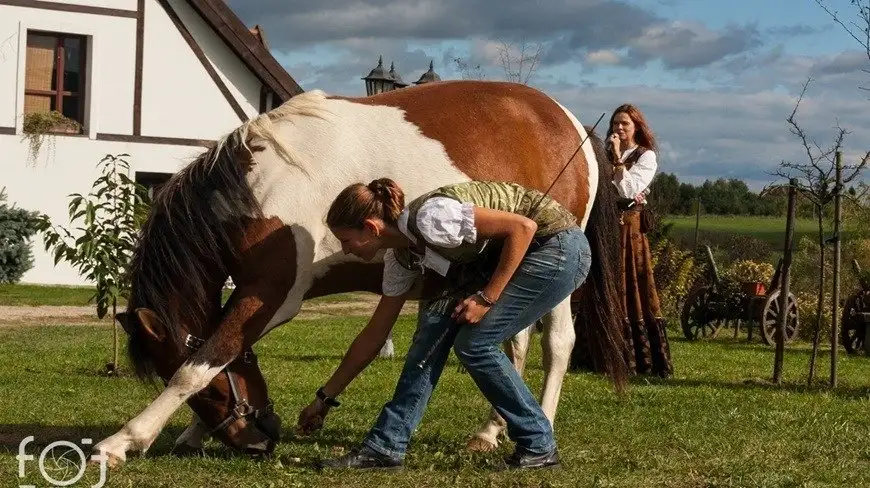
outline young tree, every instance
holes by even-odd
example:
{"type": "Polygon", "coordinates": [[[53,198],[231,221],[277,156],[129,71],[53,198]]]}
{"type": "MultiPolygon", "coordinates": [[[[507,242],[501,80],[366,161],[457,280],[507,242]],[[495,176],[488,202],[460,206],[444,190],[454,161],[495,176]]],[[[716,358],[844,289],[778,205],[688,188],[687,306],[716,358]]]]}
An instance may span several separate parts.
{"type": "MultiPolygon", "coordinates": [[[[522,40],[517,43],[512,43],[502,40],[496,48],[498,60],[502,68],[504,80],[528,85],[530,81],[536,73],[544,52],[543,43],[532,43],[522,40]]],[[[463,79],[472,79],[481,80],[486,79],[485,69],[479,64],[470,66],[467,60],[461,57],[455,57],[453,61],[455,69],[459,72],[463,79]]]]}
{"type": "MultiPolygon", "coordinates": [[[[797,181],[797,190],[801,196],[811,202],[817,222],[819,253],[819,273],[817,283],[816,321],[814,325],[813,346],[809,367],[808,384],[813,381],[815,370],[815,361],[818,353],[825,285],[826,242],[825,237],[825,209],[841,189],[836,186],[836,154],[841,151],[848,131],[838,125],[831,144],[825,147],[814,141],[800,125],[797,120],[798,109],[812,80],[810,78],[804,85],[793,110],[787,121],[791,133],[800,140],[806,160],[800,162],[782,161],[773,175],[787,180],[793,178],[797,181]]],[[[842,184],[846,185],[857,178],[870,159],[870,150],[854,164],[843,166],[842,184]]]]}
{"type": "Polygon", "coordinates": [[[106,155],[98,164],[101,174],[93,183],[90,193],[86,196],[79,194],[70,194],[69,213],[71,226],[76,234],[63,226],[54,226],[46,215],[41,216],[40,229],[43,233],[45,249],[53,251],[55,264],[63,260],[75,267],[86,279],[95,284],[96,290],[92,300],[96,302],[97,316],[102,319],[111,308],[113,321],[113,350],[112,361],[106,365],[106,372],[113,375],[118,367],[119,336],[115,318],[119,298],[128,298],[130,285],[128,280],[127,271],[141,226],[147,216],[150,205],[150,201],[146,188],[132,180],[128,175],[129,171],[128,154],[106,155]]]}

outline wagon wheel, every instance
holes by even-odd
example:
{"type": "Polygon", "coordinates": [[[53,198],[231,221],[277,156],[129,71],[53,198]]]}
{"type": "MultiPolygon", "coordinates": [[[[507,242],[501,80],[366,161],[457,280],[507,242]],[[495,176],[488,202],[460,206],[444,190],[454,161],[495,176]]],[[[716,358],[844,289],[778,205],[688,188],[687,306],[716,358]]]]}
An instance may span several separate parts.
{"type": "Polygon", "coordinates": [[[706,338],[714,336],[718,328],[715,322],[715,318],[710,316],[708,305],[710,300],[711,290],[710,286],[701,286],[692,291],[686,299],[682,310],[681,323],[684,335],[689,340],[695,340],[699,338],[706,338]]]}
{"type": "Polygon", "coordinates": [[[870,312],[870,290],[864,290],[856,293],[847,300],[842,313],[842,320],[841,339],[844,347],[849,354],[858,354],[862,352],[864,347],[865,331],[866,326],[859,314],[870,312]]]}
{"type": "MultiPolygon", "coordinates": [[[[763,342],[767,345],[776,345],[776,333],[781,315],[780,310],[780,290],[775,290],[767,296],[763,310],[760,319],[760,329],[763,342]]],[[[796,300],[793,294],[789,293],[786,308],[788,315],[788,319],[786,323],[785,340],[786,344],[792,341],[797,334],[799,325],[799,318],[796,300]]]]}

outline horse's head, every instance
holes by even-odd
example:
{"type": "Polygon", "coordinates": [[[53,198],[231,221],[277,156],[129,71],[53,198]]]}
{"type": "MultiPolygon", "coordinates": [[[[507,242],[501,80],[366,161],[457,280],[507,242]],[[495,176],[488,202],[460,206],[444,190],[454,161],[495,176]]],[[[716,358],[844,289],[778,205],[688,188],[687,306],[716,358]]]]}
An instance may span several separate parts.
{"type": "MultiPolygon", "coordinates": [[[[204,389],[189,399],[187,403],[205,426],[207,433],[232,448],[254,455],[271,453],[280,435],[281,420],[272,409],[265,380],[252,351],[248,350],[231,363],[204,389]]],[[[129,354],[137,373],[144,378],[159,376],[166,385],[180,367],[202,346],[209,334],[206,327],[187,325],[184,320],[172,329],[150,308],[137,308],[118,314],[117,318],[128,335],[129,354]]]]}
{"type": "MultiPolygon", "coordinates": [[[[158,376],[167,384],[182,366],[215,368],[223,366],[235,353],[230,354],[214,341],[209,341],[224,319],[225,310],[221,303],[221,292],[237,254],[237,243],[246,218],[259,215],[260,209],[245,180],[244,171],[234,154],[240,149],[238,141],[230,138],[225,144],[212,149],[173,176],[156,197],[136,247],[130,267],[131,291],[127,311],[117,316],[129,338],[128,345],[129,355],[138,375],[143,378],[158,376]]],[[[186,401],[210,434],[229,446],[255,455],[271,452],[280,434],[280,419],[272,410],[265,382],[252,351],[248,348],[236,357],[201,390],[186,401]]],[[[231,337],[238,344],[245,342],[243,337],[231,337]]]]}

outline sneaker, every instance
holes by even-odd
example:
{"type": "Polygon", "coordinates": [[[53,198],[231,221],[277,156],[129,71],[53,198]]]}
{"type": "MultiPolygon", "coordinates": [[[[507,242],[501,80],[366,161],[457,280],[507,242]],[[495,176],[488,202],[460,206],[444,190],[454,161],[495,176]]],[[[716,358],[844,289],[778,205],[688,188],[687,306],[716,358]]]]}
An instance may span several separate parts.
{"type": "Polygon", "coordinates": [[[320,466],[326,469],[348,469],[371,470],[375,469],[392,470],[402,469],[403,460],[400,458],[383,455],[367,447],[362,447],[340,457],[321,461],[320,466]]]}

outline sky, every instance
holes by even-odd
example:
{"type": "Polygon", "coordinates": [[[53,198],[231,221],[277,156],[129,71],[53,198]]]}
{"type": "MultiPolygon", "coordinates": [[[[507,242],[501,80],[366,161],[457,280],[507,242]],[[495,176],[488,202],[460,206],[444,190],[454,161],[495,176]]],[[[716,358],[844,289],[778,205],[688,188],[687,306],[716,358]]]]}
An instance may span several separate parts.
{"type": "MultiPolygon", "coordinates": [[[[604,124],[618,105],[632,102],[643,111],[659,142],[659,171],[677,174],[680,180],[698,184],[710,178],[740,178],[756,191],[776,179],[771,174],[783,160],[799,163],[808,161],[800,140],[791,134],[786,120],[793,111],[804,84],[811,80],[795,118],[813,142],[823,147],[831,145],[838,124],[849,131],[843,146],[845,163],[855,162],[870,146],[870,91],[870,60],[865,48],[832,19],[815,0],[515,0],[322,0],[318,2],[291,0],[227,0],[246,25],[263,25],[271,52],[305,90],[320,89],[332,95],[365,96],[363,77],[376,66],[379,55],[394,65],[406,83],[416,81],[432,62],[441,79],[462,79],[456,58],[481,69],[471,74],[494,80],[505,79],[498,52],[508,45],[515,54],[521,45],[540,50],[539,62],[529,84],[552,96],[590,126],[605,112],[604,124]]],[[[849,0],[821,0],[853,29],[865,27],[849,0]]]]}

